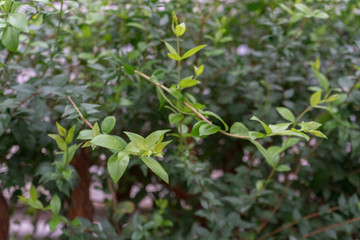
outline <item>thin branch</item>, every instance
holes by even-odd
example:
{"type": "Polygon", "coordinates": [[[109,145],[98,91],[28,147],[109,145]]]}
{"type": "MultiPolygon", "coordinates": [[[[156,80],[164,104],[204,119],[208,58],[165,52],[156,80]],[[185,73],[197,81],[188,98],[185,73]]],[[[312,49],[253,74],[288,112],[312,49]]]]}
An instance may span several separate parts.
{"type": "Polygon", "coordinates": [[[93,127],[91,123],[90,123],[85,119],[83,115],[78,108],[74,102],[71,98],[70,96],[67,96],[68,99],[71,103],[80,116],[87,125],[92,129],[93,127]]]}
{"type": "Polygon", "coordinates": [[[28,97],[26,98],[17,105],[17,107],[16,107],[11,111],[10,115],[11,115],[21,106],[34,97],[44,92],[42,91],[38,91],[40,92],[36,92],[32,94],[28,97]]]}
{"type": "MultiPolygon", "coordinates": [[[[274,235],[292,226],[297,224],[301,221],[300,220],[296,220],[292,222],[284,225],[265,235],[259,238],[258,240],[263,240],[269,238],[269,237],[274,235]]],[[[306,216],[302,219],[307,220],[308,220],[312,218],[316,217],[320,215],[320,212],[317,212],[310,214],[306,216]]],[[[339,209],[339,207],[334,207],[327,210],[327,213],[331,213],[339,209]]]]}
{"type": "Polygon", "coordinates": [[[340,223],[335,224],[325,227],[319,229],[312,232],[308,234],[303,237],[305,239],[318,234],[326,231],[337,227],[345,224],[349,224],[357,221],[360,221],[360,217],[357,217],[340,223]]]}

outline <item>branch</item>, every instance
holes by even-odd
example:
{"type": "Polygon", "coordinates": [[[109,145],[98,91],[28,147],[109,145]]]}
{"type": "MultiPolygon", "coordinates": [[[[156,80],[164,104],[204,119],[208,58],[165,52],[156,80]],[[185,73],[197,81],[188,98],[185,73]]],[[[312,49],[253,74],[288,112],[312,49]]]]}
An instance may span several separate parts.
{"type": "Polygon", "coordinates": [[[42,91],[38,91],[40,92],[36,92],[32,94],[28,97],[26,98],[18,104],[18,106],[13,109],[10,114],[12,115],[20,106],[24,104],[32,98],[44,92],[42,91]]]}
{"type": "Polygon", "coordinates": [[[356,217],[358,218],[354,218],[340,223],[335,224],[325,227],[321,228],[310,233],[304,236],[304,240],[305,239],[318,234],[326,231],[337,227],[342,225],[352,223],[358,221],[360,221],[360,217],[356,217]]]}
{"type": "Polygon", "coordinates": [[[71,98],[70,96],[67,96],[68,99],[71,103],[80,116],[83,120],[91,129],[93,128],[92,124],[87,121],[84,117],[83,115],[78,108],[71,98]]]}

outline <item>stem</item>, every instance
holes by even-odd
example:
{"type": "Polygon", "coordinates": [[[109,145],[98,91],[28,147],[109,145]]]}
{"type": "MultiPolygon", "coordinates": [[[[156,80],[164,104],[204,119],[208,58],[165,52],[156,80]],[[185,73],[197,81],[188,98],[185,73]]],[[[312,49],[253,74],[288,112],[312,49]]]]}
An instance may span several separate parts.
{"type": "Polygon", "coordinates": [[[52,62],[55,55],[58,41],[60,29],[62,16],[63,12],[63,0],[61,0],[60,12],[59,17],[59,21],[57,27],[57,31],[55,41],[54,50],[53,48],[53,53],[51,54],[51,58],[50,62],[52,62]]]}
{"type": "Polygon", "coordinates": [[[83,120],[91,129],[93,128],[92,124],[87,121],[84,117],[83,115],[78,108],[71,98],[70,96],[67,96],[68,99],[71,103],[80,116],[83,120]]]}
{"type": "MultiPolygon", "coordinates": [[[[180,83],[181,79],[181,60],[179,60],[178,62],[177,60],[178,66],[178,83],[180,83]]],[[[177,37],[177,52],[180,57],[180,48],[179,37],[177,37]]]]}
{"type": "Polygon", "coordinates": [[[271,172],[265,182],[262,187],[256,194],[253,198],[254,199],[258,197],[266,187],[268,185],[272,178],[275,172],[276,167],[277,166],[273,167],[271,172]]]}
{"type": "Polygon", "coordinates": [[[312,109],[312,106],[310,106],[306,108],[296,119],[293,125],[293,126],[297,125],[295,124],[298,123],[301,118],[309,111],[312,109]]]}

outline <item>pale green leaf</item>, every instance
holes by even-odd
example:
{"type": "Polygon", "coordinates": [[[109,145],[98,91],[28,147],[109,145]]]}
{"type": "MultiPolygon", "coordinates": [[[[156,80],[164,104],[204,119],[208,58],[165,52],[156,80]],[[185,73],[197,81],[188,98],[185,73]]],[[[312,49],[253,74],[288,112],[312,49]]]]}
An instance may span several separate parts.
{"type": "Polygon", "coordinates": [[[180,89],[183,89],[195,86],[196,85],[201,82],[198,81],[198,80],[186,78],[186,79],[181,80],[179,84],[180,89]]]}
{"type": "Polygon", "coordinates": [[[85,130],[81,130],[79,133],[79,134],[77,138],[79,140],[89,140],[93,138],[92,134],[92,130],[86,129],[85,130]]]}
{"type": "Polygon", "coordinates": [[[32,202],[36,202],[37,200],[37,195],[35,187],[34,188],[33,184],[31,184],[30,189],[30,198],[32,202]]]}
{"type": "Polygon", "coordinates": [[[249,131],[245,125],[240,122],[236,122],[231,126],[230,131],[230,133],[234,135],[241,136],[243,136],[248,137],[249,135],[249,131]]]}
{"type": "Polygon", "coordinates": [[[267,134],[271,134],[272,132],[272,131],[269,127],[268,125],[267,125],[258,118],[255,116],[254,116],[249,120],[252,120],[260,122],[265,130],[267,134]]]}
{"type": "Polygon", "coordinates": [[[76,129],[76,125],[73,125],[69,130],[66,137],[65,136],[65,141],[67,144],[71,143],[74,137],[75,129],[76,129]]]}
{"type": "Polygon", "coordinates": [[[289,122],[293,122],[295,121],[295,117],[292,112],[288,108],[282,107],[277,107],[276,109],[279,114],[286,120],[291,121],[289,122]]]}
{"type": "Polygon", "coordinates": [[[309,121],[311,122],[303,122],[300,124],[301,128],[300,130],[302,131],[306,131],[315,130],[319,128],[322,124],[319,123],[314,121],[309,121]]]}
{"type": "Polygon", "coordinates": [[[168,53],[168,57],[176,61],[181,61],[182,59],[178,54],[168,53]]]}
{"type": "Polygon", "coordinates": [[[51,232],[55,231],[60,222],[60,220],[58,216],[53,216],[49,222],[49,226],[50,232],[51,232]]]}
{"type": "Polygon", "coordinates": [[[151,148],[156,144],[162,141],[164,137],[165,134],[171,130],[159,130],[152,133],[145,138],[145,141],[148,147],[149,146],[151,148]]]}
{"type": "Polygon", "coordinates": [[[124,173],[128,165],[129,161],[129,156],[127,153],[123,152],[119,152],[119,153],[113,155],[108,159],[107,166],[110,176],[114,182],[116,184],[122,176],[124,173]]]}
{"type": "Polygon", "coordinates": [[[63,128],[57,121],[56,123],[57,129],[60,136],[65,137],[67,132],[65,128],[63,128]]]}
{"type": "Polygon", "coordinates": [[[323,138],[327,139],[327,136],[320,131],[316,130],[310,130],[309,132],[313,135],[323,138]]]}
{"type": "Polygon", "coordinates": [[[196,68],[195,72],[196,76],[198,76],[202,74],[204,69],[204,65],[202,65],[198,68],[196,68]]]}
{"type": "Polygon", "coordinates": [[[281,164],[283,165],[280,165],[276,167],[276,171],[282,172],[286,172],[291,170],[291,168],[289,166],[285,165],[281,164]]]}
{"type": "Polygon", "coordinates": [[[178,25],[175,27],[175,35],[178,37],[182,36],[185,32],[186,31],[186,27],[185,23],[182,23],[178,25]]]}
{"type": "Polygon", "coordinates": [[[114,116],[109,116],[107,117],[102,121],[101,126],[101,131],[108,134],[112,131],[116,123],[116,120],[114,116]]]}
{"type": "Polygon", "coordinates": [[[192,49],[191,49],[184,53],[184,54],[181,58],[182,60],[187,58],[195,54],[203,48],[207,46],[208,45],[201,45],[196,47],[192,49]]]}
{"type": "Polygon", "coordinates": [[[164,181],[167,183],[169,183],[169,180],[168,175],[159,162],[154,159],[153,158],[144,156],[145,157],[141,157],[141,159],[150,169],[153,172],[164,181]]]}
{"type": "Polygon", "coordinates": [[[313,107],[320,103],[321,101],[321,99],[322,91],[319,91],[313,94],[312,95],[310,99],[310,105],[313,107]]]}
{"type": "Polygon", "coordinates": [[[272,131],[273,133],[277,133],[285,130],[292,124],[290,123],[281,123],[279,124],[273,124],[275,125],[270,124],[269,127],[272,131]]]}
{"type": "Polygon", "coordinates": [[[61,209],[61,203],[60,199],[56,193],[52,198],[50,202],[51,209],[54,214],[57,215],[58,215],[61,209]]]}
{"type": "Polygon", "coordinates": [[[17,12],[13,12],[15,13],[10,13],[8,16],[8,21],[11,25],[17,29],[22,32],[28,33],[29,32],[28,21],[26,15],[23,13],[17,12]]]}
{"type": "Polygon", "coordinates": [[[266,161],[270,166],[274,167],[276,164],[276,163],[273,158],[270,154],[261,144],[256,141],[252,140],[250,140],[257,148],[259,151],[264,157],[266,161]]]}
{"type": "Polygon", "coordinates": [[[92,144],[106,148],[119,151],[123,149],[122,143],[116,138],[110,135],[104,134],[99,134],[98,136],[94,137],[91,141],[92,144]]]}
{"type": "Polygon", "coordinates": [[[124,132],[129,138],[130,140],[135,146],[137,148],[141,151],[146,151],[150,150],[150,149],[145,140],[146,139],[137,134],[130,132],[124,132]]]}
{"type": "Polygon", "coordinates": [[[176,50],[171,46],[173,45],[171,45],[165,41],[162,41],[166,44],[165,45],[170,53],[173,54],[177,55],[178,54],[176,50]]]}

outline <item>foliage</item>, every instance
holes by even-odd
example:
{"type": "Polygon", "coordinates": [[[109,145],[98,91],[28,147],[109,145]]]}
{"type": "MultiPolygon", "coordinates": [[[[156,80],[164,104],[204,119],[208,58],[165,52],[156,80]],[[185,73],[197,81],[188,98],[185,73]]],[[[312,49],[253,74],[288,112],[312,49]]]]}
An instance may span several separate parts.
{"type": "Polygon", "coordinates": [[[35,211],[48,211],[52,215],[49,225],[51,231],[61,227],[63,239],[296,239],[300,238],[325,239],[350,239],[359,235],[360,205],[359,199],[360,113],[360,47],[358,27],[360,6],[357,1],[297,2],[259,0],[255,1],[140,1],[136,3],[124,0],[68,1],[22,1],[2,0],[0,4],[0,142],[0,161],[9,171],[0,175],[1,189],[15,188],[11,201],[12,208],[21,201],[35,211]],[[69,219],[66,204],[81,178],[72,164],[73,157],[89,148],[88,162],[108,170],[97,176],[105,192],[112,193],[112,202],[106,203],[109,213],[97,223],[81,218],[69,219]],[[141,208],[141,200],[148,196],[156,205],[148,209],[141,208]],[[142,183],[136,196],[130,196],[131,189],[142,183]],[[46,188],[52,199],[46,199],[39,191],[46,188]],[[24,187],[29,180],[32,184],[27,198],[24,187]],[[100,159],[105,153],[106,163],[100,159]],[[149,191],[155,185],[157,190],[149,191]]]}

